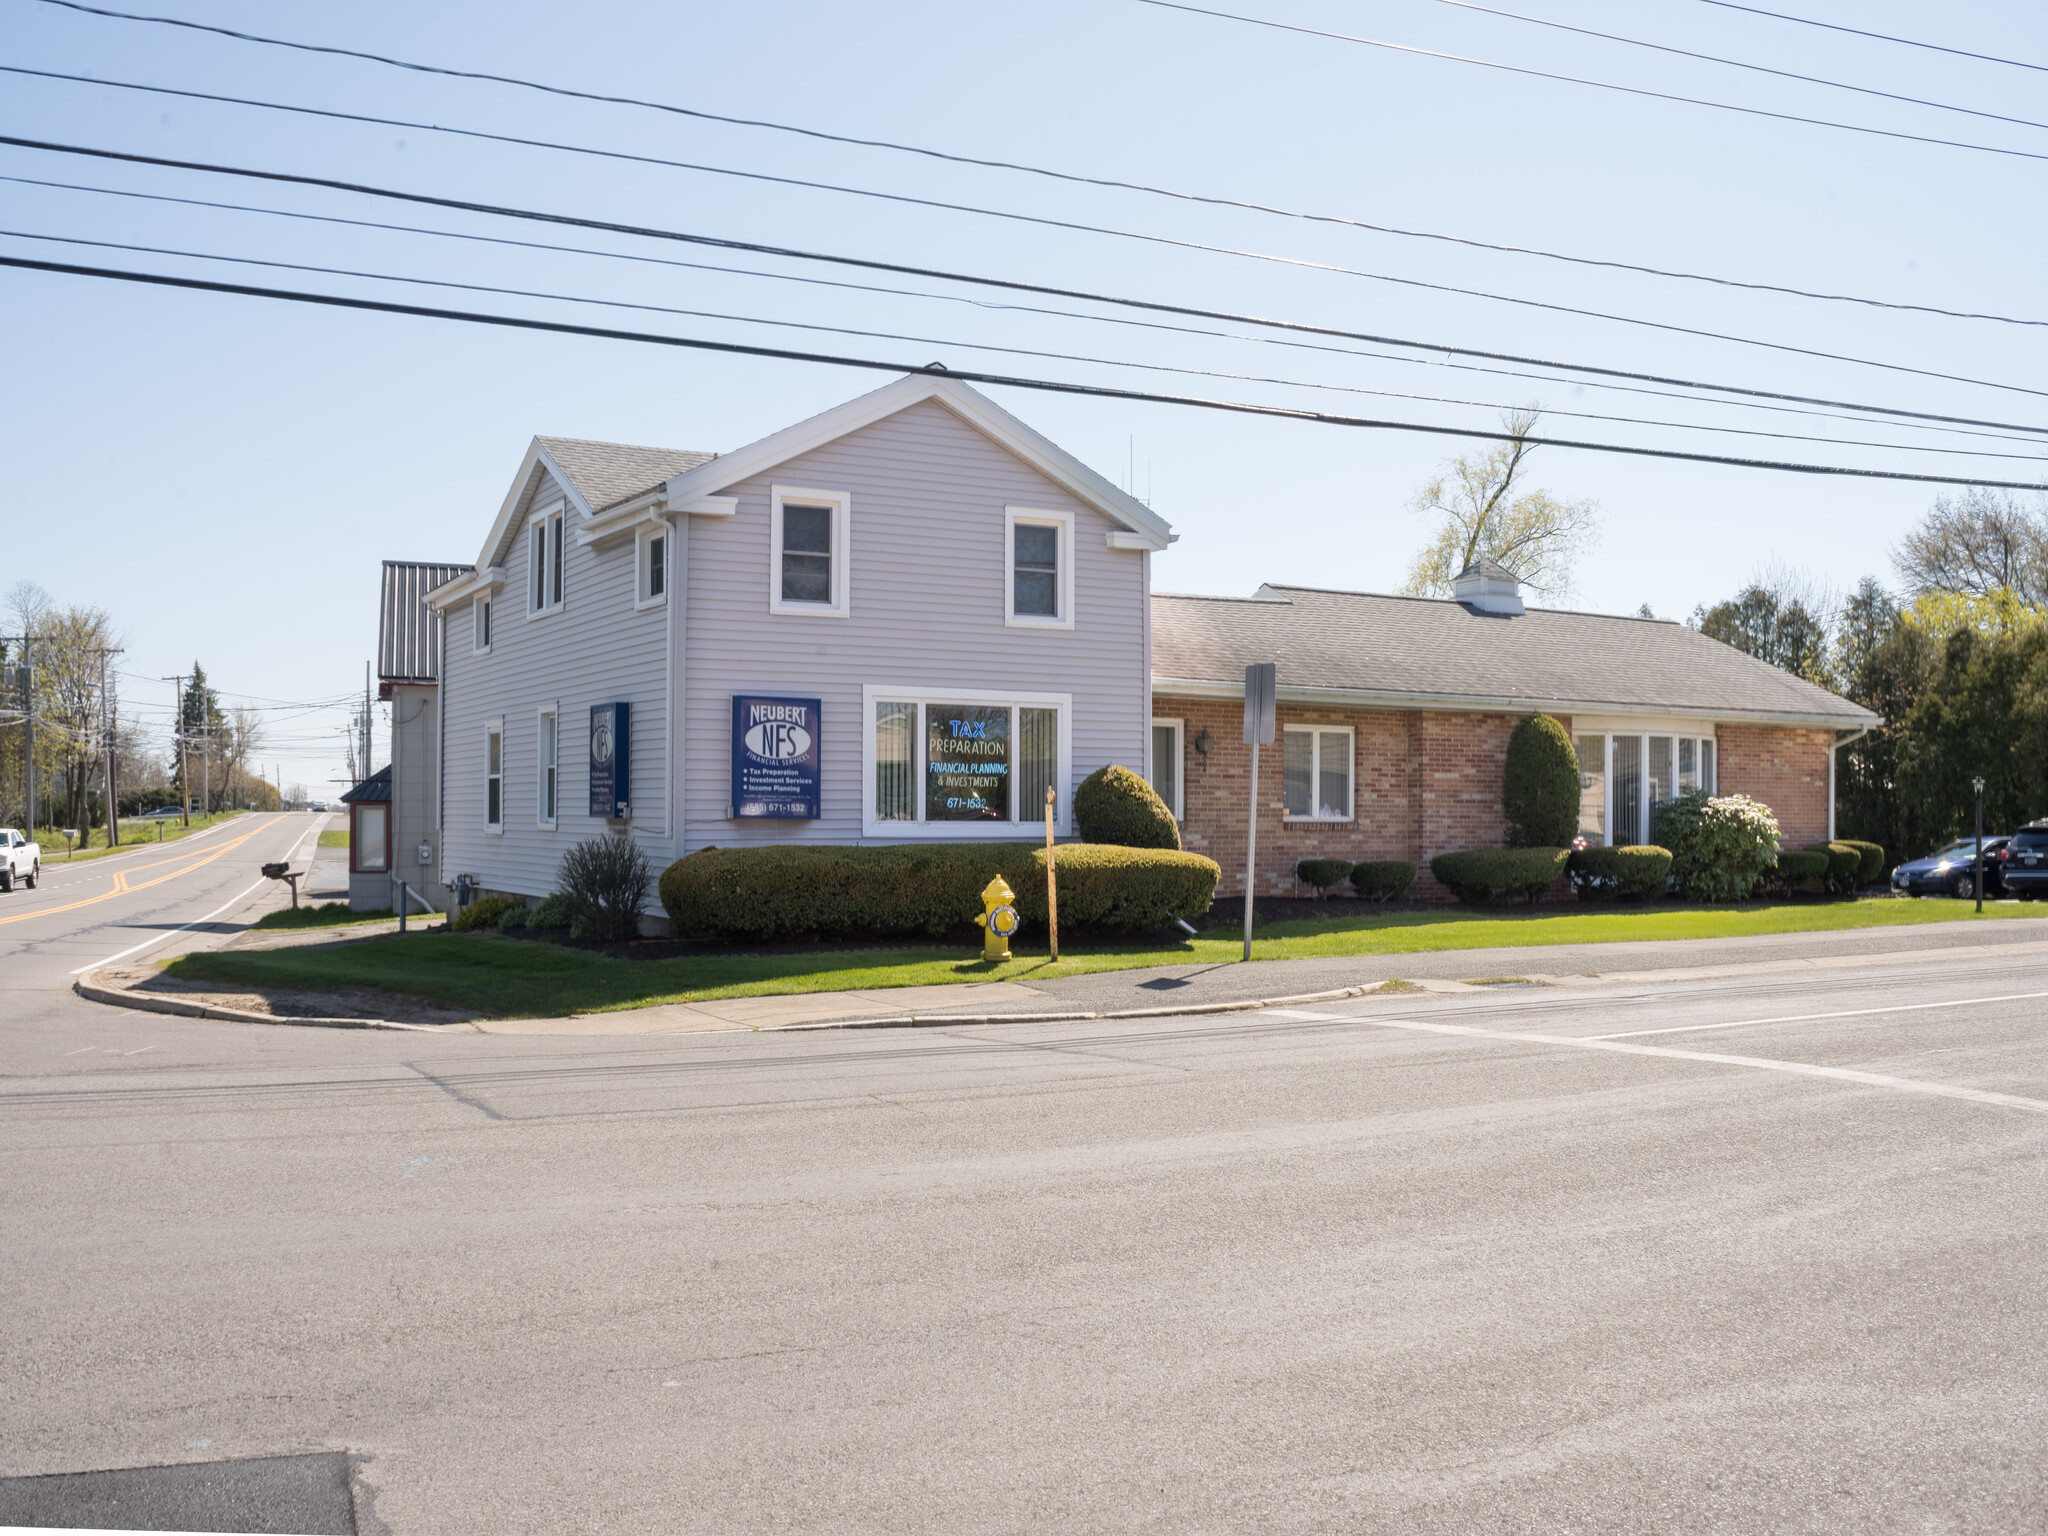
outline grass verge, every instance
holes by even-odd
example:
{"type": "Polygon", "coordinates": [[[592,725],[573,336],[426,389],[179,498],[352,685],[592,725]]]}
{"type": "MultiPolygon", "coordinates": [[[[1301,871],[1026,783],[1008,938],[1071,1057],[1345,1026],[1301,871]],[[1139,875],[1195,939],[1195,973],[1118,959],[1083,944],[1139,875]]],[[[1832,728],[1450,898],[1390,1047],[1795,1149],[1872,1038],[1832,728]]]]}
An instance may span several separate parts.
{"type": "MultiPolygon", "coordinates": [[[[487,1017],[539,1017],[734,997],[999,980],[1029,982],[1132,968],[1232,962],[1240,957],[1239,937],[1205,935],[1185,944],[1100,944],[1069,950],[1057,964],[1017,943],[1010,963],[985,967],[963,948],[899,947],[803,954],[750,954],[641,961],[613,959],[589,952],[474,933],[378,938],[346,946],[189,954],[168,963],[167,972],[184,980],[312,989],[371,987],[476,1010],[487,1017]]],[[[1254,931],[1255,960],[1413,953],[1445,950],[1748,936],[1973,920],[1970,903],[1940,899],[1909,901],[1878,897],[1853,901],[1765,903],[1745,906],[1532,910],[1475,916],[1469,909],[1341,916],[1266,924],[1254,931]]],[[[2003,906],[1985,917],[2048,916],[2041,906],[2003,906]]]]}
{"type": "Polygon", "coordinates": [[[355,912],[344,902],[330,902],[318,906],[286,907],[266,913],[249,926],[258,930],[293,930],[350,926],[391,920],[396,914],[390,909],[355,912]]]}
{"type": "Polygon", "coordinates": [[[44,865],[60,865],[69,862],[83,862],[136,848],[176,842],[218,824],[250,813],[239,811],[225,811],[209,816],[193,815],[189,829],[175,820],[160,821],[138,817],[123,817],[121,825],[122,843],[113,847],[106,846],[107,829],[103,826],[91,828],[88,843],[76,845],[67,857],[64,840],[60,829],[42,827],[34,840],[40,843],[44,865]]]}
{"type": "Polygon", "coordinates": [[[324,848],[348,848],[350,844],[350,834],[347,828],[321,831],[317,846],[324,848]]]}

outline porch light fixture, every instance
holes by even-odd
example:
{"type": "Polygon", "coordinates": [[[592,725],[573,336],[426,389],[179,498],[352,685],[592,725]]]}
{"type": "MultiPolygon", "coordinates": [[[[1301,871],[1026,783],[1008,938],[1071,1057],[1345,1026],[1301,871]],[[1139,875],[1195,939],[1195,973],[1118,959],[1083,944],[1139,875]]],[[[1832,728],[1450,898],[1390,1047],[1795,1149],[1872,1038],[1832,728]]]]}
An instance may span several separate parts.
{"type": "Polygon", "coordinates": [[[1191,744],[1194,749],[1203,756],[1205,762],[1213,746],[1213,738],[1209,729],[1205,727],[1196,735],[1191,744]]]}

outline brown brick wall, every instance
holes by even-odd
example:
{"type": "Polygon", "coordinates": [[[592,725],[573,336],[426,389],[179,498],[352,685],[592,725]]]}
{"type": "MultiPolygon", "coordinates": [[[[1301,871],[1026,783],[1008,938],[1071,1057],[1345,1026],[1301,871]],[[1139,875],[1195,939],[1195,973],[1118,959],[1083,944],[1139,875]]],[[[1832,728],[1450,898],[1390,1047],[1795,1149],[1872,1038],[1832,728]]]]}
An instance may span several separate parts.
{"type": "Polygon", "coordinates": [[[1733,724],[1724,724],[1717,731],[1717,793],[1743,794],[1769,805],[1779,819],[1782,846],[1793,849],[1825,839],[1828,830],[1829,760],[1833,745],[1832,731],[1733,724]]]}
{"type": "MultiPolygon", "coordinates": [[[[1430,857],[1453,849],[1501,846],[1506,835],[1501,806],[1503,761],[1517,715],[1382,709],[1301,708],[1281,703],[1277,724],[1349,725],[1355,730],[1354,824],[1290,823],[1285,819],[1281,743],[1260,748],[1258,894],[1295,895],[1294,867],[1304,858],[1406,859],[1419,868],[1414,894],[1425,899],[1449,899],[1427,872],[1430,857]]],[[[1250,748],[1243,743],[1241,702],[1156,696],[1153,715],[1184,720],[1184,847],[1217,860],[1223,869],[1218,895],[1242,895],[1250,748]],[[1206,727],[1212,742],[1206,757],[1192,745],[1206,727]]],[[[1826,836],[1829,732],[1726,724],[1717,730],[1719,792],[1746,794],[1771,806],[1780,819],[1785,847],[1797,847],[1826,836]]]]}

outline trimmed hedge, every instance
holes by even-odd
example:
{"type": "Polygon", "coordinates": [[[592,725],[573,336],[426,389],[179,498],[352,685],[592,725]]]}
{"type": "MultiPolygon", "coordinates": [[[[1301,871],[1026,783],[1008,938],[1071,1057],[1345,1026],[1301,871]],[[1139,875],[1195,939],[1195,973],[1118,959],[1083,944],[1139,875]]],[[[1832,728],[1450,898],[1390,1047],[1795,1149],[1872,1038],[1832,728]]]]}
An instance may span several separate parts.
{"type": "Polygon", "coordinates": [[[1490,849],[1467,850],[1436,855],[1431,861],[1431,873],[1461,901],[1471,904],[1494,904],[1518,898],[1532,903],[1556,882],[1565,869],[1572,850],[1564,847],[1546,848],[1490,849]]]}
{"type": "Polygon", "coordinates": [[[1572,852],[1569,863],[1573,887],[1583,900],[1625,899],[1663,894],[1674,858],[1668,850],[1651,845],[1621,847],[1590,847],[1572,852]]]}
{"type": "Polygon", "coordinates": [[[1507,820],[1507,845],[1517,848],[1547,848],[1568,845],[1578,831],[1581,808],[1580,769],[1570,737],[1560,722],[1545,714],[1532,714],[1516,723],[1505,751],[1502,806],[1507,820]]]}
{"type": "Polygon", "coordinates": [[[1826,851],[1808,851],[1780,852],[1776,868],[1776,880],[1788,888],[1810,880],[1827,879],[1830,867],[1830,857],[1826,851]]]}
{"type": "Polygon", "coordinates": [[[1297,879],[1320,893],[1344,883],[1350,879],[1354,866],[1347,860],[1324,858],[1313,858],[1299,861],[1296,868],[1297,879]]]}
{"type": "Polygon", "coordinates": [[[463,932],[496,928],[507,913],[516,907],[523,907],[523,902],[513,896],[498,894],[479,896],[457,912],[449,925],[454,932],[463,932]]]}
{"type": "Polygon", "coordinates": [[[1412,884],[1417,872],[1415,864],[1406,861],[1389,860],[1361,862],[1353,866],[1350,876],[1351,883],[1363,898],[1380,901],[1396,900],[1404,896],[1412,884]]]}
{"type": "MultiPolygon", "coordinates": [[[[1043,931],[1046,920],[1044,847],[1016,844],[808,845],[701,850],[673,863],[660,877],[659,894],[677,937],[743,942],[807,936],[938,936],[970,923],[982,910],[981,890],[999,874],[1013,889],[1020,918],[1043,931]]],[[[1062,928],[1146,929],[1208,911],[1221,870],[1213,860],[1182,851],[1071,843],[1056,850],[1062,928]]]]}
{"type": "Polygon", "coordinates": [[[1075,828],[1085,844],[1109,844],[1137,848],[1178,850],[1182,847],[1178,826],[1172,813],[1145,779],[1125,766],[1108,765],[1087,776],[1075,792],[1073,806],[1075,828]]]}
{"type": "Polygon", "coordinates": [[[1804,852],[1824,854],[1828,861],[1826,876],[1827,888],[1835,894],[1852,894],[1857,886],[1863,857],[1860,850],[1842,842],[1822,842],[1806,845],[1804,852]]]}
{"type": "Polygon", "coordinates": [[[1861,863],[1857,875],[1860,884],[1875,884],[1885,875],[1886,865],[1885,848],[1873,842],[1850,839],[1837,839],[1841,844],[1857,850],[1861,856],[1861,863]]]}

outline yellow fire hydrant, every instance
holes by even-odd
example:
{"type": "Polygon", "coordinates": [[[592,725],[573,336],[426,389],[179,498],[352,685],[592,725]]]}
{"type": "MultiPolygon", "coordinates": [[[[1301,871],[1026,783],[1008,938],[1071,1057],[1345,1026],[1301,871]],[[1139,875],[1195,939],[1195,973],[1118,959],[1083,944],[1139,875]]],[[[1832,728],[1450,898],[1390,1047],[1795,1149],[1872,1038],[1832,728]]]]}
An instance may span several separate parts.
{"type": "Polygon", "coordinates": [[[985,910],[974,920],[986,929],[982,961],[992,963],[1009,960],[1008,939],[1018,930],[1020,919],[1012,903],[1015,893],[998,874],[981,892],[985,910]]]}

